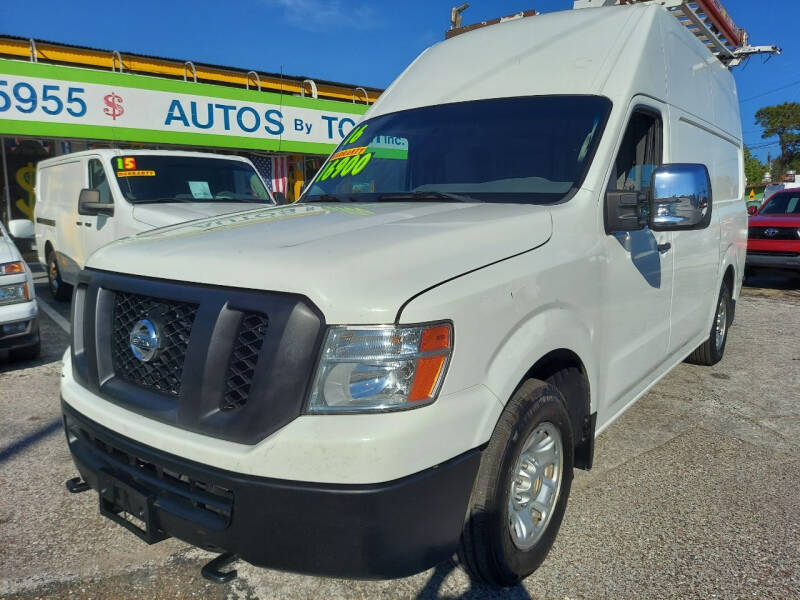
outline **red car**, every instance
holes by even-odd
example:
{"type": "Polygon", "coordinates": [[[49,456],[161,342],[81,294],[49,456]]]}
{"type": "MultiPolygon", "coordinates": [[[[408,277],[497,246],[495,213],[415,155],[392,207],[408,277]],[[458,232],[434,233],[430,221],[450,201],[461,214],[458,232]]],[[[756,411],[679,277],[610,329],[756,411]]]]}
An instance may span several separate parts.
{"type": "Polygon", "coordinates": [[[749,220],[749,228],[746,267],[751,268],[765,267],[787,269],[800,271],[800,188],[778,192],[770,197],[749,220]]]}

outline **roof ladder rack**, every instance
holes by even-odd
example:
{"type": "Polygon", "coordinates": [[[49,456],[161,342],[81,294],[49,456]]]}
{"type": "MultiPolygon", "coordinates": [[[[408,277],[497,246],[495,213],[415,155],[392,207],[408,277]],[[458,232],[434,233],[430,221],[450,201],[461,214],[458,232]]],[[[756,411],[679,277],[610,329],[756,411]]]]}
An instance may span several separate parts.
{"type": "Polygon", "coordinates": [[[731,67],[738,65],[747,57],[758,54],[780,54],[781,50],[775,46],[750,46],[747,34],[743,29],[738,28],[719,0],[575,0],[574,7],[580,8],[641,3],[648,2],[662,5],[725,65],[731,67]]]}

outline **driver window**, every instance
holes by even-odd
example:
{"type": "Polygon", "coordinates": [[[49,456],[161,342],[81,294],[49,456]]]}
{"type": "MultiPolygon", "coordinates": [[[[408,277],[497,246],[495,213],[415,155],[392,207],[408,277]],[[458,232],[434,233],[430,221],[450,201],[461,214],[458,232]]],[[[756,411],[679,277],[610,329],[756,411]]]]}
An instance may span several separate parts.
{"type": "Polygon", "coordinates": [[[88,164],[89,176],[89,189],[97,190],[100,194],[99,202],[109,204],[113,203],[110,191],[109,183],[101,161],[97,159],[91,159],[88,164]]]}
{"type": "Polygon", "coordinates": [[[640,192],[646,190],[650,186],[650,182],[653,171],[662,163],[663,147],[661,125],[661,118],[652,112],[637,111],[632,116],[621,145],[609,183],[609,190],[616,191],[631,191],[640,192]]]}

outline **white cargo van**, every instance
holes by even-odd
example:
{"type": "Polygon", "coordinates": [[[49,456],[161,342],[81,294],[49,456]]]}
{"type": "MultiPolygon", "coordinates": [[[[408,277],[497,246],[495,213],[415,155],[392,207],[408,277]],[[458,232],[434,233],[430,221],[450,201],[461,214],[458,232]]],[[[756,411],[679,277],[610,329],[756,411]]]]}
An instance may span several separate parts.
{"type": "Polygon", "coordinates": [[[143,150],[129,151],[104,149],[78,152],[42,161],[37,165],[35,218],[37,247],[40,263],[46,264],[51,293],[58,299],[67,299],[88,256],[97,249],[113,240],[146,230],[198,218],[252,209],[253,203],[274,204],[270,193],[251,162],[243,157],[195,152],[143,150]]]}
{"type": "Polygon", "coordinates": [[[73,345],[65,358],[61,392],[68,443],[80,476],[68,483],[72,491],[98,490],[102,513],[152,543],[171,535],[222,554],[203,569],[206,576],[221,582],[234,576],[220,567],[238,557],[255,565],[321,575],[371,578],[404,576],[428,568],[458,551],[462,564],[476,579],[511,586],[535,570],[550,549],[566,509],[574,468],[591,468],[595,436],[685,358],[710,366],[722,358],[741,285],[746,241],[742,136],[735,83],[728,69],[664,8],[656,3],[561,12],[511,21],[465,33],[428,49],[393,83],[325,164],[298,204],[178,225],[134,236],[96,251],[80,278],[73,306],[73,345]]]}

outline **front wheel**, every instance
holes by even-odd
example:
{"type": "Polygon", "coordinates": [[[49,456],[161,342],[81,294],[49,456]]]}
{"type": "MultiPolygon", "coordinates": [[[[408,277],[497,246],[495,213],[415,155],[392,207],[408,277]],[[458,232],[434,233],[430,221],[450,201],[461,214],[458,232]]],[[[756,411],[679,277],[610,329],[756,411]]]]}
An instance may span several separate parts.
{"type": "Polygon", "coordinates": [[[506,406],[481,460],[459,549],[459,561],[474,579],[493,585],[505,587],[515,585],[538,568],[551,548],[563,518],[573,476],[574,449],[573,432],[563,396],[555,387],[539,380],[529,379],[523,383],[506,406]]]}
{"type": "Polygon", "coordinates": [[[50,292],[54,299],[59,300],[69,300],[71,293],[70,286],[62,280],[57,260],[57,255],[55,251],[51,250],[47,257],[47,273],[50,292]]]}
{"type": "Polygon", "coordinates": [[[729,329],[732,322],[733,312],[732,295],[727,282],[723,282],[718,299],[717,307],[708,340],[695,350],[687,359],[690,363],[707,366],[712,366],[718,363],[724,355],[729,329]]]}

